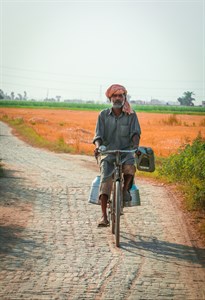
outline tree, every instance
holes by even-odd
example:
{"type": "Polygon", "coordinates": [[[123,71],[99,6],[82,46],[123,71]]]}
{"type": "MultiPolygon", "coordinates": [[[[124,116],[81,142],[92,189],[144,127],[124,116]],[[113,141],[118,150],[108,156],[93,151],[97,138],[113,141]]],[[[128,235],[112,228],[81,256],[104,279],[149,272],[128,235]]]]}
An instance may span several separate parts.
{"type": "Polygon", "coordinates": [[[3,90],[0,89],[0,100],[3,99],[4,99],[4,94],[3,90]]]}
{"type": "Polygon", "coordinates": [[[57,101],[60,102],[61,96],[56,96],[57,101]]]}
{"type": "Polygon", "coordinates": [[[7,100],[11,100],[11,97],[6,93],[5,92],[4,99],[7,100]]]}
{"type": "Polygon", "coordinates": [[[23,100],[27,100],[27,92],[25,90],[24,93],[23,100]]]}
{"type": "Polygon", "coordinates": [[[183,96],[178,98],[177,100],[180,102],[180,105],[189,106],[194,106],[193,100],[194,102],[195,100],[195,98],[191,97],[195,95],[194,92],[186,91],[188,92],[184,92],[183,96]]]}
{"type": "Polygon", "coordinates": [[[15,99],[15,95],[13,91],[11,93],[11,99],[14,100],[15,99]]]}
{"type": "Polygon", "coordinates": [[[23,100],[23,98],[21,94],[19,93],[18,92],[18,96],[17,100],[23,100]]]}

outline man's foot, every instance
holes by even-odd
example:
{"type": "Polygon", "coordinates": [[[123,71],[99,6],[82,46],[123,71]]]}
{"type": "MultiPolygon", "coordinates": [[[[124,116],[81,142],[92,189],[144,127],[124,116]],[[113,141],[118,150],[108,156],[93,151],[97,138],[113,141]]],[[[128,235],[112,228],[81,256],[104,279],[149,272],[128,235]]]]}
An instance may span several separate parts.
{"type": "Polygon", "coordinates": [[[103,215],[102,217],[98,224],[98,227],[105,227],[109,226],[109,221],[107,219],[107,217],[106,219],[103,215]]]}
{"type": "Polygon", "coordinates": [[[123,191],[123,200],[124,202],[128,202],[131,201],[131,197],[130,192],[126,190],[127,191],[123,191]]]}
{"type": "Polygon", "coordinates": [[[124,192],[123,190],[123,205],[126,206],[131,206],[131,201],[132,199],[129,191],[125,190],[124,192]]]}

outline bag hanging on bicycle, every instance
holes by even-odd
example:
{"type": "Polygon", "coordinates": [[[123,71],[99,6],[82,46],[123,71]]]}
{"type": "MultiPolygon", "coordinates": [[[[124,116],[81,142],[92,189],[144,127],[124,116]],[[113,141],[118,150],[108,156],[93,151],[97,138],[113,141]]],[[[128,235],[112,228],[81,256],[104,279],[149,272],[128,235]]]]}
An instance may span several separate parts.
{"type": "Polygon", "coordinates": [[[155,170],[155,163],[154,152],[152,148],[148,147],[140,146],[139,149],[139,154],[138,154],[136,159],[137,169],[140,171],[150,172],[154,172],[155,170]]]}

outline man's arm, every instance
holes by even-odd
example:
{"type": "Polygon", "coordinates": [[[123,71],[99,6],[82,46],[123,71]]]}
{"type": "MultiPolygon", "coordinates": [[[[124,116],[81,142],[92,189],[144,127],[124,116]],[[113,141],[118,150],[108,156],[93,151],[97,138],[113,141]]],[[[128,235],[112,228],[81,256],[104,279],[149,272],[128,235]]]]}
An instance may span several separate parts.
{"type": "Polygon", "coordinates": [[[138,134],[134,134],[136,135],[133,135],[132,140],[133,144],[133,148],[137,148],[139,145],[140,140],[140,136],[138,134]]]}
{"type": "Polygon", "coordinates": [[[130,136],[133,146],[133,148],[137,148],[139,145],[140,140],[141,130],[138,118],[136,113],[134,114],[131,115],[132,120],[131,118],[130,130],[131,138],[130,136]]]}
{"type": "Polygon", "coordinates": [[[102,144],[102,140],[101,139],[97,139],[97,141],[96,139],[94,143],[95,143],[94,155],[96,159],[97,158],[99,153],[98,154],[98,150],[101,144],[102,144]]]}
{"type": "Polygon", "coordinates": [[[97,123],[96,125],[95,136],[93,140],[93,144],[95,145],[94,154],[97,159],[98,154],[99,156],[98,149],[103,142],[104,128],[104,124],[102,116],[102,112],[101,112],[98,117],[97,123]]]}

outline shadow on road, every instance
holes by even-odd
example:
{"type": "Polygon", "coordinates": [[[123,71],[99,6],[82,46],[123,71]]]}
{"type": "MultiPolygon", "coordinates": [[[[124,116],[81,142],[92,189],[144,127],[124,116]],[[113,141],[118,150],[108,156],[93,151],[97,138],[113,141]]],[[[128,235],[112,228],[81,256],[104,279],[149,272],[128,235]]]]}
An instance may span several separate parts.
{"type": "Polygon", "coordinates": [[[34,248],[33,243],[34,242],[26,240],[24,237],[21,237],[22,234],[25,230],[25,228],[16,226],[0,226],[0,255],[3,254],[12,254],[12,256],[24,256],[25,259],[25,253],[21,253],[21,250],[17,251],[17,247],[20,243],[22,245],[22,249],[24,247],[30,247],[34,248]]]}
{"type": "Polygon", "coordinates": [[[25,228],[16,226],[0,226],[0,270],[15,270],[19,268],[27,268],[29,269],[33,262],[33,261],[37,260],[43,251],[45,252],[43,245],[37,243],[30,237],[26,237],[25,232],[25,228]],[[25,265],[26,262],[26,267],[25,265]]]}
{"type": "Polygon", "coordinates": [[[37,247],[41,247],[28,235],[27,228],[27,224],[28,220],[32,213],[32,207],[35,197],[26,185],[26,179],[22,175],[23,172],[16,170],[8,169],[10,170],[4,169],[3,175],[0,179],[0,262],[0,270],[5,269],[11,269],[16,268],[22,266],[26,258],[33,256],[33,252],[37,247]]]}
{"type": "Polygon", "coordinates": [[[134,250],[142,250],[153,254],[157,254],[154,259],[161,260],[166,260],[166,257],[169,257],[170,262],[172,262],[171,258],[177,259],[177,262],[183,261],[190,262],[197,264],[200,264],[204,269],[205,265],[205,248],[198,248],[185,245],[168,242],[159,240],[155,237],[150,236],[144,236],[138,235],[132,238],[134,240],[127,238],[122,232],[122,237],[127,240],[127,243],[121,241],[121,249],[130,252],[134,253],[137,255],[146,256],[142,251],[137,252],[134,250]]]}

